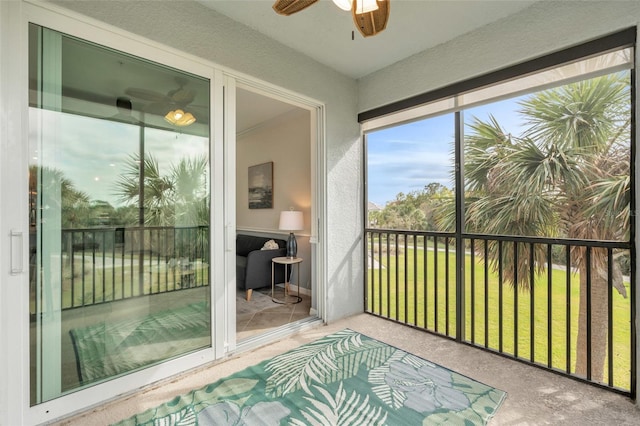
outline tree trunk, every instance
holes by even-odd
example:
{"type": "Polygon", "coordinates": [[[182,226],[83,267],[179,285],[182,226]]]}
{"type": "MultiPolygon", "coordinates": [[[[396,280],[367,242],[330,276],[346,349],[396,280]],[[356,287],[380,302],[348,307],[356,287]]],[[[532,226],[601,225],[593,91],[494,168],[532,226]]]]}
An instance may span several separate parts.
{"type": "MultiPolygon", "coordinates": [[[[592,256],[591,286],[591,380],[602,383],[604,376],[604,367],[608,344],[607,340],[608,330],[608,291],[606,261],[602,262],[594,260],[595,250],[592,256]],[[594,266],[605,264],[604,268],[594,266]]],[[[579,320],[576,351],[576,374],[587,378],[588,357],[587,344],[587,270],[586,259],[582,259],[580,270],[580,289],[579,320]]],[[[619,268],[614,262],[613,269],[619,268]]]]}

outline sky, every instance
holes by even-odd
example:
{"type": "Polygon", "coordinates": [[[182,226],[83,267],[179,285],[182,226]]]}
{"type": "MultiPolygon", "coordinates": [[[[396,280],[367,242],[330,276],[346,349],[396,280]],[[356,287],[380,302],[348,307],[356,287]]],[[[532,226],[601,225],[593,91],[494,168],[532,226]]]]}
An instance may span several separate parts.
{"type": "MultiPolygon", "coordinates": [[[[115,207],[125,205],[118,197],[116,181],[126,172],[126,164],[131,156],[137,156],[140,148],[140,126],[40,109],[31,109],[32,119],[41,122],[42,135],[30,134],[31,164],[54,168],[60,170],[66,178],[70,180],[76,189],[87,194],[92,201],[99,200],[106,201],[115,207]]],[[[161,175],[168,175],[173,164],[186,157],[191,158],[202,155],[208,156],[208,138],[157,129],[145,128],[145,154],[153,156],[158,162],[161,175]]]]}
{"type": "MultiPolygon", "coordinates": [[[[406,194],[424,188],[428,183],[437,182],[453,190],[453,150],[455,119],[453,112],[443,115],[368,133],[367,138],[367,152],[368,200],[382,207],[388,202],[396,199],[396,195],[401,192],[406,194]]],[[[465,123],[469,123],[476,117],[485,121],[491,113],[506,131],[519,136],[523,127],[522,121],[516,112],[517,107],[516,102],[524,97],[517,97],[464,110],[465,123]]]]}
{"type": "MultiPolygon", "coordinates": [[[[31,135],[31,149],[32,163],[55,168],[62,171],[65,177],[72,181],[76,189],[89,195],[90,199],[107,201],[115,207],[124,205],[117,193],[117,181],[126,171],[127,160],[139,151],[140,126],[51,111],[33,109],[31,114],[41,114],[38,118],[43,124],[45,143],[38,144],[38,135],[31,135]]],[[[454,113],[438,116],[370,133],[367,138],[368,168],[368,199],[380,206],[396,198],[397,194],[419,190],[429,183],[436,182],[452,189],[454,125],[454,113]]],[[[208,154],[208,139],[201,137],[157,129],[145,128],[145,151],[157,160],[162,174],[168,174],[172,165],[182,158],[208,154]]],[[[464,115],[469,123],[475,116],[486,120],[491,112],[507,131],[517,134],[521,131],[520,119],[514,111],[519,97],[466,110],[464,115]]]]}

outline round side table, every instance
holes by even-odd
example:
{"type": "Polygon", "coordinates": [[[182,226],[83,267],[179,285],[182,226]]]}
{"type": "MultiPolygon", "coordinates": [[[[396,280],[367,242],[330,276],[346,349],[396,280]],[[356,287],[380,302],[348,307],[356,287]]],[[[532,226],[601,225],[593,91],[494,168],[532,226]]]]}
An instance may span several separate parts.
{"type": "Polygon", "coordinates": [[[272,259],[272,300],[274,303],[285,304],[295,304],[300,303],[302,299],[299,294],[300,285],[300,263],[304,260],[299,257],[289,258],[291,257],[276,257],[272,259]],[[285,290],[285,296],[283,300],[275,298],[274,290],[275,290],[275,264],[281,264],[285,266],[285,290]],[[297,295],[293,296],[290,295],[290,282],[288,276],[288,269],[292,268],[294,264],[297,265],[297,295]],[[296,301],[287,301],[288,296],[294,297],[296,301]]]}

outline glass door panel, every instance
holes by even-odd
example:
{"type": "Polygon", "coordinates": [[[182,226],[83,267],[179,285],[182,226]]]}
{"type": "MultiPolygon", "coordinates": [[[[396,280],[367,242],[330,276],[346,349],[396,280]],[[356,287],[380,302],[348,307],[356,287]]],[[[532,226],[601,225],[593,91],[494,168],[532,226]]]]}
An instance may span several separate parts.
{"type": "Polygon", "coordinates": [[[211,347],[209,214],[210,206],[209,125],[210,80],[89,43],[33,24],[30,28],[29,190],[30,198],[30,310],[31,402],[32,406],[75,390],[203,348],[211,347]]]}

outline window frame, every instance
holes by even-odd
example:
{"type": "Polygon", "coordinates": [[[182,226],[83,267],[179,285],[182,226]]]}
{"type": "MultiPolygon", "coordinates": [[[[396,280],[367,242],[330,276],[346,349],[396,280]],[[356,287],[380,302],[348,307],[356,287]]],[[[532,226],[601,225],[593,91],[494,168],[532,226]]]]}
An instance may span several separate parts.
{"type": "MultiPolygon", "coordinates": [[[[628,67],[630,74],[630,178],[630,208],[629,239],[627,243],[631,260],[630,273],[632,285],[630,297],[631,319],[631,338],[630,397],[635,398],[637,394],[637,356],[638,346],[636,322],[638,305],[637,292],[633,287],[637,277],[636,224],[636,183],[637,177],[635,167],[637,152],[635,147],[636,139],[636,76],[635,67],[637,47],[636,38],[637,27],[631,27],[624,30],[528,61],[434,90],[394,102],[358,114],[358,121],[361,125],[363,149],[363,233],[366,235],[382,228],[368,228],[368,160],[367,137],[370,132],[400,125],[413,121],[453,112],[456,120],[454,149],[456,222],[455,236],[456,246],[460,247],[465,238],[483,237],[483,235],[469,233],[464,228],[464,148],[463,144],[464,132],[464,112],[468,108],[485,103],[484,101],[461,107],[456,104],[455,100],[457,96],[529,75],[625,48],[631,48],[632,52],[628,67]]],[[[463,256],[456,256],[456,313],[456,330],[463,330],[464,312],[464,295],[463,291],[464,261],[463,256]]],[[[366,311],[367,301],[367,244],[363,244],[364,291],[363,298],[366,311]]],[[[455,339],[461,343],[466,338],[460,333],[455,339]]],[[[584,80],[595,76],[586,72],[584,80]]],[[[532,241],[537,237],[522,237],[532,241]]],[[[615,392],[616,388],[606,388],[615,392]]],[[[512,95],[503,95],[503,99],[512,95]]],[[[517,92],[522,95],[528,92],[517,92]]],[[[610,72],[618,70],[614,68],[610,72]]]]}

